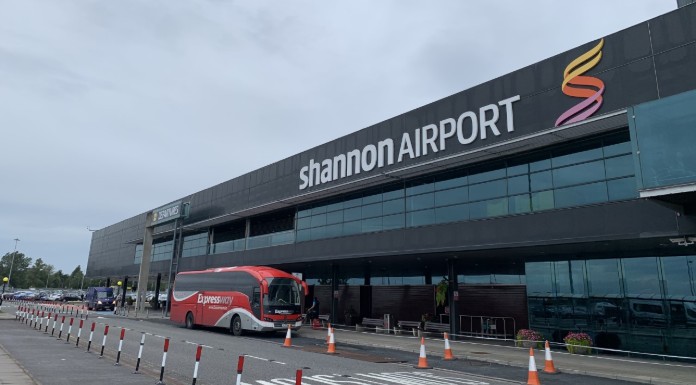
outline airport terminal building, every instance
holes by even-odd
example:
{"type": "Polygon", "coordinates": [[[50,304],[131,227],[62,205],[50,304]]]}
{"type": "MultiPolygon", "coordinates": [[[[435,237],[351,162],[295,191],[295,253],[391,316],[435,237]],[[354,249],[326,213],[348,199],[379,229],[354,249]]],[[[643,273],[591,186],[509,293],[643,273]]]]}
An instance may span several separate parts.
{"type": "MultiPolygon", "coordinates": [[[[625,350],[696,357],[696,93],[696,4],[692,4],[581,46],[319,146],[162,206],[181,208],[188,202],[188,215],[183,219],[154,226],[151,280],[159,273],[241,265],[267,265],[301,275],[334,323],[353,324],[362,317],[417,321],[428,319],[448,324],[456,333],[511,337],[519,328],[531,328],[558,342],[570,331],[587,331],[599,346],[625,350]]],[[[86,276],[133,280],[139,273],[147,212],[93,232],[86,276]]]]}

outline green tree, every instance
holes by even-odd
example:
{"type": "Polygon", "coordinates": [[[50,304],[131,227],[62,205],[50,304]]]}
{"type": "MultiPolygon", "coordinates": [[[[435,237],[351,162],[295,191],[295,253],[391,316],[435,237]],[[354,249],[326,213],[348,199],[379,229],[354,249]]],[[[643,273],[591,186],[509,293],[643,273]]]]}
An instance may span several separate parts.
{"type": "Polygon", "coordinates": [[[84,274],[83,273],[79,264],[73,271],[70,275],[70,287],[76,289],[80,288],[84,274]]]}
{"type": "Polygon", "coordinates": [[[11,267],[12,269],[12,275],[10,283],[10,286],[16,288],[26,288],[30,287],[30,283],[28,281],[28,274],[29,266],[31,266],[32,259],[24,254],[16,251],[11,253],[6,253],[0,260],[0,271],[3,277],[9,277],[11,267]],[[14,263],[12,263],[13,257],[14,259],[14,263]]]}

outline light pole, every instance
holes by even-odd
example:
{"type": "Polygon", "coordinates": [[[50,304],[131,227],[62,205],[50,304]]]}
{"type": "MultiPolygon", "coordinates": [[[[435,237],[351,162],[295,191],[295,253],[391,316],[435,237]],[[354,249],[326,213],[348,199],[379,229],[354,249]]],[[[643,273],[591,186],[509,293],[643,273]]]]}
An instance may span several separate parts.
{"type": "Polygon", "coordinates": [[[17,251],[17,243],[21,240],[17,238],[15,238],[14,241],[15,241],[15,245],[13,254],[11,262],[11,265],[8,278],[8,282],[11,282],[11,278],[12,274],[14,261],[17,251]]]}
{"type": "Polygon", "coordinates": [[[4,299],[5,287],[9,279],[8,277],[4,277],[3,279],[2,294],[0,294],[0,305],[2,305],[4,299]]]}

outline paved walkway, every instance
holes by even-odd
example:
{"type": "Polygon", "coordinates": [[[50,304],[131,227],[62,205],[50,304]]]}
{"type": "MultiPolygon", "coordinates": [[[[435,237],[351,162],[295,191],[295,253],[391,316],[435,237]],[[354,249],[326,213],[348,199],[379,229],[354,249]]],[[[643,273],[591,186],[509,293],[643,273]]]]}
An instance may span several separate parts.
{"type": "MultiPolygon", "coordinates": [[[[0,343],[0,384],[5,385],[36,385],[36,383],[13,358],[8,353],[0,343]]],[[[14,315],[3,312],[0,309],[0,322],[10,322],[7,320],[14,320],[14,315]]]]}

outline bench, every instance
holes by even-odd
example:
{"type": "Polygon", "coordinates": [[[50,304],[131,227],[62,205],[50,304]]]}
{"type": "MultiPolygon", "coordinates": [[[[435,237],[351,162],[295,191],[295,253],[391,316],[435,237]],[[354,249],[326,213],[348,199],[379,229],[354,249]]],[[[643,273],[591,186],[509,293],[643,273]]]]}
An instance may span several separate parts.
{"type": "Polygon", "coordinates": [[[384,323],[383,319],[382,319],[363,318],[361,323],[360,326],[365,327],[375,327],[375,331],[379,331],[380,328],[384,328],[384,323]]]}
{"type": "Polygon", "coordinates": [[[399,321],[397,322],[398,330],[395,329],[395,334],[401,334],[401,331],[406,330],[410,330],[413,334],[414,336],[418,336],[418,331],[421,327],[421,322],[415,321],[399,321]]]}
{"type": "Polygon", "coordinates": [[[436,332],[440,333],[449,332],[450,330],[450,324],[431,322],[426,322],[424,326],[424,330],[427,332],[436,332]]]}

